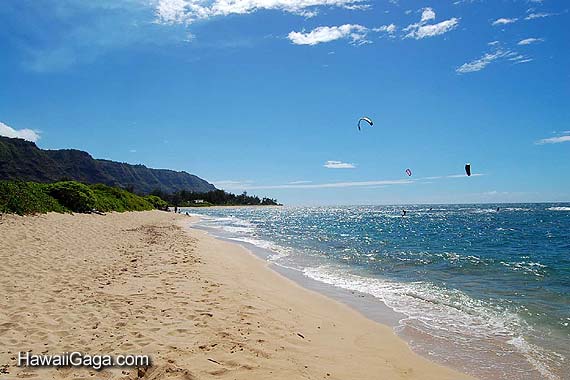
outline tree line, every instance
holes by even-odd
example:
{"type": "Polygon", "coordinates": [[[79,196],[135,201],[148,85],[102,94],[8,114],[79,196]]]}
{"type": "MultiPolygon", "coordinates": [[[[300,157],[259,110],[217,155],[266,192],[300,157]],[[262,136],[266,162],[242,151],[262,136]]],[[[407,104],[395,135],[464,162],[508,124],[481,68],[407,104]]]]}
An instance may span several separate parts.
{"type": "Polygon", "coordinates": [[[219,189],[207,192],[195,192],[183,190],[172,193],[166,193],[158,189],[150,193],[166,201],[172,206],[185,207],[193,206],[201,204],[196,202],[202,202],[206,204],[217,205],[280,205],[276,199],[269,198],[265,197],[261,198],[257,196],[249,196],[246,191],[238,195],[224,191],[219,189]]]}

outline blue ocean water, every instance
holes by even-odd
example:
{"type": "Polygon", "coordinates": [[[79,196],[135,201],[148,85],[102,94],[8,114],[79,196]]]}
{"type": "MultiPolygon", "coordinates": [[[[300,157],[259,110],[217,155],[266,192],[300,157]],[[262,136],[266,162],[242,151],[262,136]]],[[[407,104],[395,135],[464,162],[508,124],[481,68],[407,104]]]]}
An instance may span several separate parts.
{"type": "Polygon", "coordinates": [[[290,207],[196,208],[184,210],[203,216],[197,225],[218,236],[255,245],[271,251],[268,260],[277,265],[297,271],[307,277],[340,288],[371,295],[401,316],[395,329],[415,350],[432,359],[485,379],[570,379],[570,204],[487,204],[483,205],[428,205],[406,206],[406,217],[402,216],[402,206],[290,207]]]}

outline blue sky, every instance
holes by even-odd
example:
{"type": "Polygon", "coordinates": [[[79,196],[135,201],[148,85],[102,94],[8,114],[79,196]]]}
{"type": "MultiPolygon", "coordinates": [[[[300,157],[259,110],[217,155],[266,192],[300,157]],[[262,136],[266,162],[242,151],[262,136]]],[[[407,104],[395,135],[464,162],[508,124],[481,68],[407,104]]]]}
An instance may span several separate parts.
{"type": "Polygon", "coordinates": [[[0,5],[0,134],[26,137],[45,149],[74,148],[88,151],[95,157],[191,172],[227,190],[275,197],[286,204],[354,204],[440,202],[570,201],[570,4],[561,0],[368,1],[362,0],[3,0],[0,5]],[[359,132],[355,126],[360,116],[369,116],[376,124],[359,132]],[[462,176],[464,163],[471,162],[475,176],[462,176]]]}

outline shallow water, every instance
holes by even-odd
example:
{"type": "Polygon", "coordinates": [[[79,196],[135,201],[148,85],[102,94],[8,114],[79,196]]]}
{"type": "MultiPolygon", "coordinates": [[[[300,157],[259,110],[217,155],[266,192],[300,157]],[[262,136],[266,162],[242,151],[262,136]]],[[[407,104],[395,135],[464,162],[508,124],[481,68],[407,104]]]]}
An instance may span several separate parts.
{"type": "Polygon", "coordinates": [[[570,204],[503,204],[499,205],[430,205],[406,206],[407,216],[401,217],[402,206],[227,208],[190,209],[186,211],[202,215],[199,225],[218,236],[255,245],[271,251],[268,260],[277,265],[297,271],[308,278],[343,289],[371,295],[399,314],[396,330],[417,351],[435,360],[486,379],[570,379],[570,204]]]}

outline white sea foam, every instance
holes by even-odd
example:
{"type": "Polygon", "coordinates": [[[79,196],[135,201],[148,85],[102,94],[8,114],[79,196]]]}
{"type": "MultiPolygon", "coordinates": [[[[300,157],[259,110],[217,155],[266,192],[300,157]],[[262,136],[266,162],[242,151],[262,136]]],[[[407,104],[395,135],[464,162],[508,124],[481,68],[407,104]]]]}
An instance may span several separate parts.
{"type": "Polygon", "coordinates": [[[250,237],[230,237],[229,239],[234,241],[241,242],[253,245],[257,247],[272,252],[267,258],[267,260],[272,261],[277,261],[290,255],[290,250],[275,244],[269,241],[254,238],[250,237]]]}
{"type": "Polygon", "coordinates": [[[570,211],[570,207],[564,207],[560,206],[562,207],[551,207],[547,208],[547,210],[552,211],[570,211]]]}
{"type": "Polygon", "coordinates": [[[540,347],[529,343],[523,336],[517,336],[505,342],[514,346],[539,373],[546,379],[553,380],[559,380],[559,377],[553,374],[545,363],[546,362],[554,360],[560,360],[559,356],[546,351],[540,347]]]}
{"type": "Polygon", "coordinates": [[[504,311],[489,313],[486,304],[470,297],[461,292],[439,288],[429,283],[419,282],[406,283],[367,277],[346,273],[343,269],[326,266],[312,268],[306,268],[304,272],[310,278],[343,288],[370,294],[380,299],[391,308],[412,318],[423,322],[433,328],[448,331],[455,328],[457,333],[464,333],[466,329],[472,330],[470,335],[477,336],[512,335],[512,326],[519,326],[524,322],[515,314],[504,311]]]}
{"type": "Polygon", "coordinates": [[[448,341],[452,345],[462,346],[467,350],[487,351],[489,342],[496,342],[498,352],[509,354],[509,346],[513,347],[515,351],[524,356],[529,364],[544,377],[552,380],[559,379],[549,369],[547,362],[552,362],[553,354],[533,345],[524,346],[521,340],[520,332],[529,329],[524,320],[516,314],[505,309],[500,309],[484,302],[473,298],[459,291],[440,288],[430,283],[420,282],[405,283],[347,273],[345,269],[327,265],[305,269],[304,274],[309,278],[345,289],[369,294],[383,301],[389,308],[407,316],[400,323],[400,329],[411,328],[434,337],[448,341]]]}
{"type": "Polygon", "coordinates": [[[223,237],[238,242],[246,243],[270,252],[272,253],[266,259],[270,261],[277,261],[282,258],[286,257],[290,254],[290,250],[286,248],[269,241],[258,238],[255,236],[256,228],[255,223],[232,216],[224,217],[215,217],[207,216],[198,224],[204,227],[224,232],[223,237]]]}
{"type": "Polygon", "coordinates": [[[514,271],[520,271],[540,277],[544,276],[547,266],[541,263],[537,262],[528,262],[524,261],[516,262],[510,262],[500,261],[500,264],[513,270],[514,271]]]}

